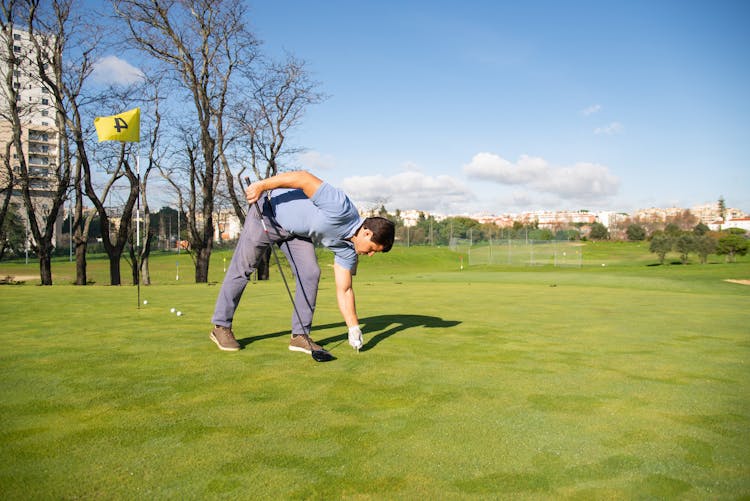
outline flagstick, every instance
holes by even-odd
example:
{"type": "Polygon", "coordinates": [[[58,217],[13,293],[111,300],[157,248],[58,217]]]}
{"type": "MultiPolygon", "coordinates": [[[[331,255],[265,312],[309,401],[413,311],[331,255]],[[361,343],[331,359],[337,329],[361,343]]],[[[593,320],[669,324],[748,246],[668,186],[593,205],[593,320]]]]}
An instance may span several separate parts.
{"type": "Polygon", "coordinates": [[[136,223],[136,231],[137,235],[136,240],[136,250],[135,259],[136,273],[135,277],[137,284],[137,309],[140,309],[141,300],[140,299],[140,279],[141,281],[139,261],[140,249],[140,189],[141,191],[140,180],[139,155],[137,152],[136,155],[137,188],[137,200],[136,223]]]}
{"type": "MultiPolygon", "coordinates": [[[[127,142],[140,142],[140,108],[138,107],[116,115],[104,117],[94,117],[94,124],[99,142],[112,140],[116,141],[120,141],[123,145],[127,142]]],[[[139,154],[136,150],[137,191],[136,232],[135,278],[137,285],[137,308],[140,309],[140,268],[139,264],[140,244],[140,196],[141,192],[140,179],[139,154]]]]}

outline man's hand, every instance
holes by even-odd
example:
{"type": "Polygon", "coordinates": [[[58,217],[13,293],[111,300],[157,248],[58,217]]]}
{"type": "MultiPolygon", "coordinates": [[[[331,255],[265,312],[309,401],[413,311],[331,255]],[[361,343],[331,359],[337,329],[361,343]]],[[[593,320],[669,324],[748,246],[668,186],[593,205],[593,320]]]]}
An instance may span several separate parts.
{"type": "Polygon", "coordinates": [[[349,327],[348,336],[348,342],[355,350],[359,351],[363,344],[362,336],[362,332],[359,325],[355,326],[349,327]]]}
{"type": "Polygon", "coordinates": [[[258,181],[249,185],[245,190],[245,195],[248,202],[251,205],[260,199],[263,194],[265,190],[262,185],[262,181],[258,181]]]}

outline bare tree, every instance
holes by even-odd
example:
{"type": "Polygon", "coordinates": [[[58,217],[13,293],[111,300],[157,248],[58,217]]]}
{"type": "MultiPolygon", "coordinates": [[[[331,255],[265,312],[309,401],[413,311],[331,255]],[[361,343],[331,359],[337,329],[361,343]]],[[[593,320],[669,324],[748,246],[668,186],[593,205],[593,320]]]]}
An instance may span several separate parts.
{"type": "Polygon", "coordinates": [[[62,80],[63,67],[62,58],[68,39],[67,24],[70,14],[72,0],[56,0],[42,5],[38,0],[15,1],[10,0],[2,2],[3,16],[3,29],[8,68],[5,82],[8,109],[7,118],[10,124],[13,147],[17,155],[17,186],[26,209],[28,226],[33,238],[32,246],[39,259],[41,285],[52,285],[51,259],[54,248],[55,225],[66,198],[71,174],[70,163],[63,161],[50,166],[46,170],[44,188],[38,189],[38,174],[30,169],[23,152],[22,132],[27,125],[24,120],[23,111],[18,104],[19,98],[15,77],[23,71],[52,95],[55,112],[55,127],[41,134],[60,134],[64,159],[67,151],[65,114],[62,95],[59,91],[62,80]],[[32,47],[25,55],[23,50],[16,50],[12,35],[14,25],[25,26],[32,47]]]}
{"type": "MultiPolygon", "coordinates": [[[[317,90],[319,84],[311,79],[304,62],[288,54],[284,63],[264,61],[259,71],[250,71],[244,67],[242,71],[249,85],[242,89],[234,104],[232,116],[239,132],[236,155],[238,168],[233,174],[226,155],[220,156],[226,176],[240,181],[249,168],[257,180],[277,175],[284,158],[297,153],[301,150],[287,143],[288,132],[300,124],[307,108],[324,100],[326,96],[317,90]]],[[[241,181],[236,184],[228,182],[229,195],[238,217],[243,221],[245,217],[244,189],[235,190],[236,186],[242,187],[241,181]]]]}
{"type": "MultiPolygon", "coordinates": [[[[196,268],[196,283],[198,279],[198,268],[197,255],[193,250],[193,246],[202,247],[204,240],[206,219],[200,216],[206,212],[203,205],[205,198],[201,196],[205,186],[205,168],[203,167],[200,142],[192,133],[192,128],[188,126],[179,126],[175,123],[174,128],[180,131],[180,135],[176,137],[174,143],[178,145],[178,149],[174,152],[174,161],[168,165],[156,165],[162,176],[173,189],[177,197],[177,206],[178,212],[185,214],[185,225],[187,229],[188,250],[196,268]]],[[[212,187],[211,207],[214,207],[215,192],[216,186],[212,187]]],[[[218,186],[220,180],[220,172],[216,172],[215,182],[218,186]]],[[[178,237],[178,246],[181,244],[178,237]]]]}
{"type": "Polygon", "coordinates": [[[91,168],[87,161],[84,165],[84,182],[87,195],[94,205],[99,215],[102,231],[102,242],[108,255],[110,266],[110,285],[121,285],[120,262],[123,251],[130,237],[134,209],[137,201],[139,186],[137,175],[130,162],[131,147],[123,143],[119,145],[119,152],[114,162],[108,188],[123,177],[127,179],[126,189],[127,193],[123,202],[119,220],[119,224],[113,225],[112,217],[106,206],[106,199],[109,189],[105,189],[104,197],[99,197],[93,185],[91,168]],[[117,226],[115,231],[110,231],[110,226],[117,226]]]}
{"type": "Polygon", "coordinates": [[[4,241],[6,237],[3,223],[6,219],[6,215],[8,215],[11,204],[10,204],[14,186],[14,176],[11,162],[12,140],[5,143],[5,151],[2,157],[2,170],[0,170],[0,240],[4,241]]]}
{"type": "Polygon", "coordinates": [[[250,65],[255,57],[256,40],[244,26],[245,6],[240,0],[197,0],[190,2],[171,0],[113,0],[116,13],[129,27],[131,39],[138,48],[170,68],[175,78],[192,103],[199,141],[194,145],[185,145],[191,177],[188,184],[192,188],[189,192],[197,198],[188,202],[188,207],[200,212],[188,216],[191,251],[194,257],[196,282],[207,282],[209,261],[213,243],[213,226],[214,198],[220,175],[220,167],[217,157],[227,140],[225,115],[229,91],[238,65],[250,65]]]}
{"type": "MultiPolygon", "coordinates": [[[[240,133],[236,142],[236,168],[233,173],[225,151],[219,152],[226,178],[228,194],[238,218],[243,224],[246,213],[242,178],[252,171],[255,179],[264,179],[277,174],[284,157],[299,152],[297,148],[289,146],[286,141],[289,131],[299,125],[307,108],[322,101],[326,97],[317,91],[318,83],[311,79],[302,61],[288,55],[284,63],[264,62],[259,72],[253,72],[243,69],[243,73],[249,85],[241,90],[233,108],[232,118],[237,124],[236,128],[240,133]]],[[[262,280],[268,278],[270,249],[258,266],[258,278],[262,280]]]]}
{"type": "MultiPolygon", "coordinates": [[[[0,34],[0,42],[3,46],[0,50],[0,70],[5,71],[2,75],[2,87],[0,87],[0,117],[4,139],[2,159],[2,170],[0,170],[0,227],[5,219],[9,209],[15,183],[13,168],[11,161],[15,136],[14,133],[6,134],[7,126],[13,123],[13,116],[21,113],[18,93],[14,85],[14,71],[19,71],[20,62],[15,58],[13,36],[14,32],[13,19],[16,9],[14,1],[3,1],[2,6],[3,11],[2,30],[0,34]]],[[[4,234],[0,234],[4,238],[4,234]]]]}
{"type": "MultiPolygon", "coordinates": [[[[64,111],[63,115],[66,121],[67,135],[64,139],[65,145],[62,161],[73,165],[71,194],[75,202],[71,229],[76,259],[76,285],[84,285],[88,284],[86,255],[88,244],[90,227],[95,212],[84,213],[85,187],[85,176],[91,172],[88,150],[88,139],[92,132],[90,126],[86,126],[87,118],[82,110],[101,101],[100,96],[88,95],[84,90],[84,86],[92,73],[104,38],[101,27],[83,21],[80,15],[70,21],[71,42],[77,50],[66,52],[66,62],[60,83],[48,82],[49,86],[55,88],[62,100],[60,106],[64,111]]],[[[111,182],[105,188],[106,193],[111,187],[111,182]]]]}

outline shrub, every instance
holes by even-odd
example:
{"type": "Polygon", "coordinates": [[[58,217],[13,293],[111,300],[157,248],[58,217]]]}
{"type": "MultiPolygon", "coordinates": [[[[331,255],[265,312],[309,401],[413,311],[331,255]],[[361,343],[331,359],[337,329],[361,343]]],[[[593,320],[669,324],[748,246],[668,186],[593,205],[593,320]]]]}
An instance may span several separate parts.
{"type": "Polygon", "coordinates": [[[628,240],[633,241],[641,241],[645,240],[646,236],[646,231],[644,227],[640,225],[636,224],[632,224],[627,227],[626,233],[628,240]]]}

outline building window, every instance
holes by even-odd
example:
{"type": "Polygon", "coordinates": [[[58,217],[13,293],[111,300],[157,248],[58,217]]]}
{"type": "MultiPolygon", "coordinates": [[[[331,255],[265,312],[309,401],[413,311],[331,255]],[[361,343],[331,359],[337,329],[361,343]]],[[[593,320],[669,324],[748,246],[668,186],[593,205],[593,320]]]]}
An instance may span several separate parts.
{"type": "Polygon", "coordinates": [[[41,104],[46,105],[50,104],[49,103],[49,100],[45,98],[42,98],[41,100],[41,104]]]}
{"type": "Polygon", "coordinates": [[[48,111],[46,110],[42,110],[41,113],[41,115],[46,117],[47,115],[48,117],[48,111]]]}
{"type": "Polygon", "coordinates": [[[45,156],[33,155],[29,155],[29,164],[32,165],[48,165],[49,163],[49,158],[45,156]]]}
{"type": "Polygon", "coordinates": [[[29,130],[29,140],[36,141],[42,141],[47,142],[49,141],[49,137],[47,133],[41,132],[42,131],[29,130]]]}
{"type": "Polygon", "coordinates": [[[13,48],[14,52],[16,53],[20,53],[21,51],[21,47],[19,46],[14,45],[13,48]]]}

